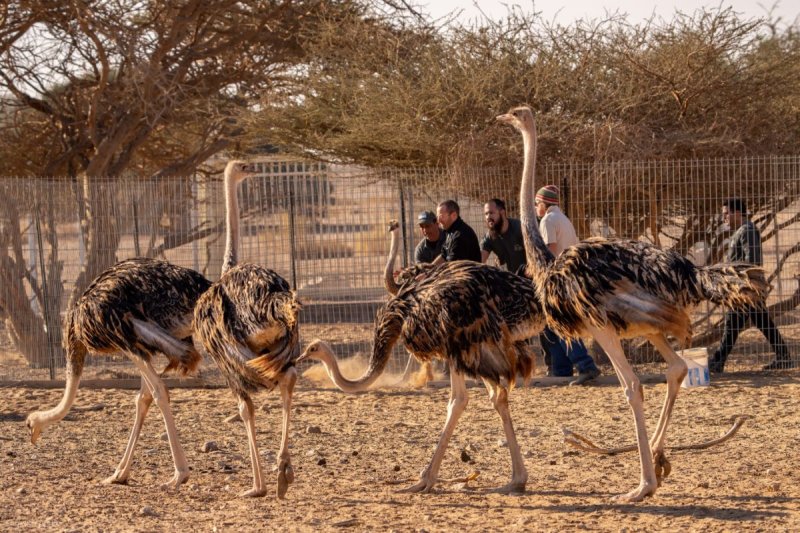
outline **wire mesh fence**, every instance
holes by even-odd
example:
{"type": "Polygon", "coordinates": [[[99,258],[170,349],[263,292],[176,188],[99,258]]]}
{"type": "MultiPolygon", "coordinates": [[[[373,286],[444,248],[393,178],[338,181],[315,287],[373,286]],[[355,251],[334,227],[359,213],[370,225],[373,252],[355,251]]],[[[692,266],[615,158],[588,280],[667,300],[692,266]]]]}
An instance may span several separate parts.
{"type": "MultiPolygon", "coordinates": [[[[197,270],[213,280],[219,276],[224,248],[224,198],[221,176],[196,175],[156,180],[131,175],[108,179],[30,178],[0,178],[0,379],[50,379],[62,376],[61,320],[70,303],[98,273],[116,261],[135,256],[159,257],[197,270]]],[[[288,280],[305,304],[301,319],[302,337],[329,339],[340,357],[370,353],[375,311],[387,298],[382,279],[389,246],[388,219],[400,220],[403,234],[402,265],[411,264],[415,245],[422,237],[416,223],[417,212],[435,209],[440,200],[453,199],[460,204],[462,218],[481,235],[486,231],[482,207],[489,198],[505,199],[511,217],[518,216],[519,168],[479,169],[457,175],[438,169],[368,169],[275,159],[260,160],[262,174],[243,183],[239,190],[242,224],[240,259],[271,267],[288,280]]],[[[679,251],[700,265],[722,261],[731,229],[724,226],[720,213],[725,198],[742,197],[763,237],[764,264],[772,289],[768,300],[769,310],[794,355],[799,353],[800,337],[800,157],[775,157],[713,160],[570,163],[539,166],[536,183],[560,186],[563,209],[573,222],[580,238],[595,236],[642,239],[679,251]]],[[[749,369],[772,359],[770,347],[758,331],[751,328],[740,338],[727,369],[749,369]]],[[[705,303],[694,312],[695,345],[714,347],[721,337],[723,310],[705,303]]],[[[123,357],[94,359],[88,371],[99,377],[122,377],[136,374],[123,357]]],[[[660,357],[638,340],[625,344],[631,360],[638,365],[658,364],[660,357]]],[[[402,373],[409,356],[399,345],[389,370],[402,373]]],[[[202,375],[215,381],[214,367],[205,366],[202,375]]],[[[600,364],[606,363],[603,352],[592,351],[600,364]]]]}

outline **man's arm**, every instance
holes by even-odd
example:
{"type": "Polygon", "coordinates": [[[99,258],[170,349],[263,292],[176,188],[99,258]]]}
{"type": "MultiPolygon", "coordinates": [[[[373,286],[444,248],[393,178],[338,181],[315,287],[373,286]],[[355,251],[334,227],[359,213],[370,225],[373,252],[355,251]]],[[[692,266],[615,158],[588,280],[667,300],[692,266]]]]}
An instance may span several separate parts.
{"type": "Polygon", "coordinates": [[[557,244],[555,243],[548,243],[547,246],[550,251],[553,255],[555,257],[557,257],[557,244]]]}
{"type": "Polygon", "coordinates": [[[487,251],[482,249],[481,252],[481,261],[482,263],[486,263],[490,255],[490,252],[487,251]]]}
{"type": "Polygon", "coordinates": [[[438,255],[431,263],[431,264],[436,265],[438,265],[446,261],[444,255],[438,255]]]}

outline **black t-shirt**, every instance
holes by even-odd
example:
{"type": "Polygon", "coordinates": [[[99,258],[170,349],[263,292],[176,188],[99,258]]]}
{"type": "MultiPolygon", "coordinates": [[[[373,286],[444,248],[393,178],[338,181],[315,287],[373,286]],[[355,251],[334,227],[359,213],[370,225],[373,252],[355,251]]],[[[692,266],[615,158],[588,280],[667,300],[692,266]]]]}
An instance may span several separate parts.
{"type": "Polygon", "coordinates": [[[520,219],[508,218],[508,228],[506,233],[498,233],[494,236],[489,232],[487,232],[481,243],[481,249],[485,251],[496,254],[501,264],[505,264],[510,272],[517,272],[520,266],[526,264],[526,257],[520,219]]]}
{"type": "Polygon", "coordinates": [[[441,253],[447,261],[464,260],[481,261],[481,253],[480,246],[477,235],[472,228],[459,217],[446,232],[446,238],[441,253]]]}
{"type": "Polygon", "coordinates": [[[435,258],[441,255],[441,251],[445,241],[446,236],[444,232],[440,230],[438,241],[432,242],[425,238],[422,239],[418,244],[415,249],[414,259],[415,263],[429,263],[433,262],[435,258]]]}

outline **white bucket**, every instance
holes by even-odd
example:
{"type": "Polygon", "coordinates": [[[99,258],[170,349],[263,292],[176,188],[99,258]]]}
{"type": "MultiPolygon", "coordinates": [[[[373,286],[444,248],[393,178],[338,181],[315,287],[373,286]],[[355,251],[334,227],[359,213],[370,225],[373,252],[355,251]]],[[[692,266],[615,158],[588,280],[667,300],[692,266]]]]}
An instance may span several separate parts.
{"type": "Polygon", "coordinates": [[[676,353],[683,358],[687,365],[688,371],[681,386],[683,388],[691,388],[695,387],[708,386],[710,383],[708,360],[708,352],[707,348],[691,348],[693,349],[680,350],[676,353]]]}

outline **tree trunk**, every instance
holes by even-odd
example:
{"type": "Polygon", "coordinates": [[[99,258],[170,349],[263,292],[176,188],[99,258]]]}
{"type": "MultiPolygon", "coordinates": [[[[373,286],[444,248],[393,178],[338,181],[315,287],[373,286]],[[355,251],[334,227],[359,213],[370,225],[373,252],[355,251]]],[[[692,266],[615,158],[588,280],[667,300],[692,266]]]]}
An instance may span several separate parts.
{"type": "Polygon", "coordinates": [[[83,230],[86,237],[86,243],[87,249],[85,266],[78,276],[69,301],[68,308],[72,306],[92,281],[101,273],[117,261],[116,253],[121,237],[117,214],[116,199],[114,193],[114,183],[109,179],[100,179],[95,177],[83,176],[84,204],[83,208],[85,213],[83,230]]]}

